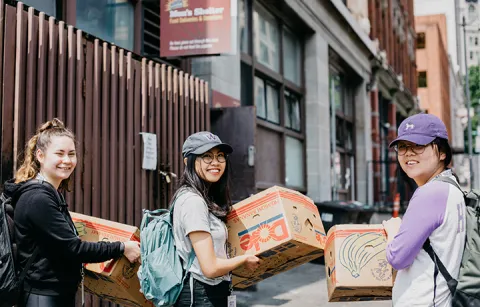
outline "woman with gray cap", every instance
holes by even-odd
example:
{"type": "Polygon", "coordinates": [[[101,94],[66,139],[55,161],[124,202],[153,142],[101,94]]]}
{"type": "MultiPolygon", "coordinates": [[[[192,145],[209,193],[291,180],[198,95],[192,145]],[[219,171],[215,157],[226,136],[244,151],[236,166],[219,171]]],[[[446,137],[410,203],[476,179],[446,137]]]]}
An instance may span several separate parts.
{"type": "Polygon", "coordinates": [[[430,114],[417,114],[404,120],[398,128],[398,136],[390,145],[397,153],[397,159],[401,168],[418,186],[411,199],[402,220],[395,218],[383,222],[387,235],[388,245],[386,251],[388,261],[398,272],[393,289],[392,298],[394,307],[409,306],[451,306],[452,297],[445,278],[439,272],[431,258],[432,250],[453,278],[458,277],[465,241],[465,204],[463,194],[458,187],[457,179],[448,167],[452,158],[452,154],[445,125],[439,118],[430,114]],[[444,180],[454,181],[449,183],[444,180]]]}
{"type": "Polygon", "coordinates": [[[236,299],[231,294],[231,287],[230,272],[239,266],[244,265],[251,270],[255,270],[259,265],[260,259],[253,255],[245,255],[228,259],[226,248],[228,233],[225,223],[227,215],[231,207],[228,183],[228,173],[229,163],[227,157],[233,150],[231,146],[220,141],[219,137],[209,132],[199,132],[189,136],[184,143],[182,151],[185,165],[184,173],[179,183],[179,187],[174,196],[170,206],[174,205],[173,224],[174,237],[178,253],[183,261],[185,270],[188,257],[192,250],[195,252],[195,259],[187,274],[186,282],[175,306],[180,307],[186,306],[219,307],[227,306],[236,299]]]}

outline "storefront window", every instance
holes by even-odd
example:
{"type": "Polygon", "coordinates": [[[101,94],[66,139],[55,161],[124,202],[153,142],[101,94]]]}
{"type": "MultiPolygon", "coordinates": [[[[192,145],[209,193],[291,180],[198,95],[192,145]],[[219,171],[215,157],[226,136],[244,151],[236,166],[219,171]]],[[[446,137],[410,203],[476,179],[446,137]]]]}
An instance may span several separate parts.
{"type": "Polygon", "coordinates": [[[256,10],[253,14],[255,33],[254,39],[255,57],[257,61],[273,70],[278,73],[279,69],[279,33],[278,26],[274,17],[262,10],[256,10]]]}
{"type": "Polygon", "coordinates": [[[283,69],[285,78],[290,81],[298,85],[302,84],[301,83],[301,49],[300,44],[298,40],[288,29],[284,28],[283,43],[284,47],[283,58],[283,69]]]}
{"type": "Polygon", "coordinates": [[[21,2],[23,2],[27,5],[33,7],[37,10],[43,12],[48,15],[53,17],[58,18],[57,13],[57,9],[56,4],[57,0],[25,0],[21,2]]]}
{"type": "Polygon", "coordinates": [[[286,165],[286,176],[285,181],[288,186],[299,187],[305,187],[304,170],[304,165],[303,143],[298,139],[287,136],[285,138],[285,153],[286,157],[285,161],[286,165]]]}
{"type": "Polygon", "coordinates": [[[77,0],[76,27],[101,39],[112,43],[128,50],[133,50],[134,40],[134,6],[129,0],[77,0]]]}

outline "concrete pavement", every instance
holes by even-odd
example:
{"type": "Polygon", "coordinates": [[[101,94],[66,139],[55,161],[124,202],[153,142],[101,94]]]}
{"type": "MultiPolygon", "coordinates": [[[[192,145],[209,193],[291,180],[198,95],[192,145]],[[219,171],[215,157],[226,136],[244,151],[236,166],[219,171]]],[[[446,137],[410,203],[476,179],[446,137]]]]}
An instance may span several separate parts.
{"type": "Polygon", "coordinates": [[[260,282],[257,286],[257,291],[236,291],[237,299],[237,307],[269,307],[273,306],[292,307],[316,307],[320,306],[343,307],[386,307],[392,305],[391,301],[350,302],[329,303],[327,297],[327,287],[326,283],[325,266],[318,264],[308,263],[260,282]]]}

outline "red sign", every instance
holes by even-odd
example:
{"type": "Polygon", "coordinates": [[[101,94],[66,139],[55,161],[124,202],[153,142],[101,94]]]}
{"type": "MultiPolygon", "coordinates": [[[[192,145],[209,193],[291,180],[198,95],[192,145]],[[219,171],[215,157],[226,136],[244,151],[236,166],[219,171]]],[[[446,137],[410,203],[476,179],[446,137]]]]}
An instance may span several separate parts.
{"type": "Polygon", "coordinates": [[[237,29],[233,29],[232,23],[236,17],[231,15],[236,15],[236,0],[160,0],[160,57],[167,57],[209,54],[234,53],[236,46],[235,42],[237,29]]]}

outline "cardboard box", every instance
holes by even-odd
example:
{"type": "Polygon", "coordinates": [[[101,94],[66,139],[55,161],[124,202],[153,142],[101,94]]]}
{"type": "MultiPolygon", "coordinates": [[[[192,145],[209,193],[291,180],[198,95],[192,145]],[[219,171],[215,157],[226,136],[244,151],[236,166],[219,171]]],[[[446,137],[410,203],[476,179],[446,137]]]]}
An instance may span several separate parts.
{"type": "Polygon", "coordinates": [[[391,293],[393,285],[393,280],[392,275],[393,269],[388,262],[386,258],[386,235],[382,225],[370,225],[363,224],[359,225],[337,225],[332,227],[328,232],[325,248],[325,266],[327,279],[328,297],[330,302],[351,301],[386,300],[391,299],[391,293]]]}
{"type": "MultiPolygon", "coordinates": [[[[84,282],[85,290],[103,299],[125,306],[133,306],[138,307],[149,306],[153,306],[151,302],[147,301],[141,292],[137,273],[140,263],[131,264],[125,256],[118,259],[106,261],[102,263],[92,263],[86,264],[85,277],[84,282]]],[[[81,239],[85,241],[93,242],[106,241],[112,242],[117,241],[127,241],[129,240],[140,241],[140,230],[136,227],[76,213],[71,211],[71,215],[81,239]]]]}
{"type": "Polygon", "coordinates": [[[255,254],[265,262],[254,272],[250,272],[245,267],[240,267],[233,271],[233,286],[237,288],[246,288],[257,283],[262,280],[322,256],[326,238],[325,233],[318,210],[312,200],[299,192],[275,186],[250,197],[234,205],[232,210],[227,219],[227,226],[229,231],[228,248],[231,257],[247,254],[255,254]]]}

